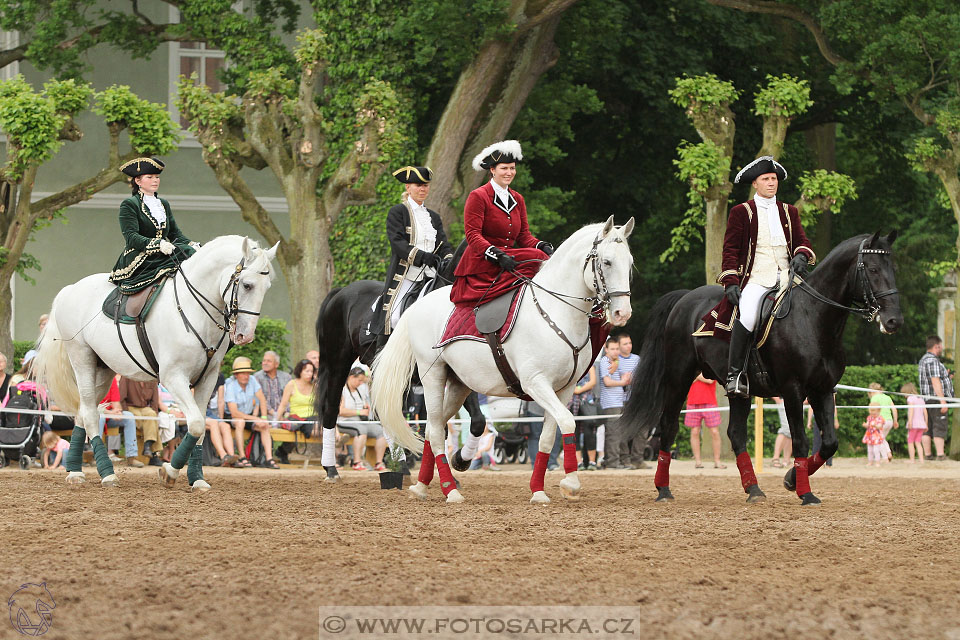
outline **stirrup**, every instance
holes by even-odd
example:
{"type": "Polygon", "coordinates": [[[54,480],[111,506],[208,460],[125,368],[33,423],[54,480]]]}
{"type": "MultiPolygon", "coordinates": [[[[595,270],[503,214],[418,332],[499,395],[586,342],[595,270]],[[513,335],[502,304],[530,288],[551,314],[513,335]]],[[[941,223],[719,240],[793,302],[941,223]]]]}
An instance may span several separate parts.
{"type": "Polygon", "coordinates": [[[734,376],[729,377],[725,386],[726,395],[730,397],[750,398],[749,387],[749,382],[747,377],[743,371],[740,371],[734,376]]]}

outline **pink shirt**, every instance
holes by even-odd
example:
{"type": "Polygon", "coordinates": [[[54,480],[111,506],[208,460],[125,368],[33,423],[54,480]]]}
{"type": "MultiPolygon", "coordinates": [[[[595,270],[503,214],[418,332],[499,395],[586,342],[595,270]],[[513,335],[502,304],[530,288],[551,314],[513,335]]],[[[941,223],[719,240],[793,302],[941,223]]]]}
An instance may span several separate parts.
{"type": "Polygon", "coordinates": [[[927,429],[927,424],[925,409],[926,405],[924,401],[921,397],[914,395],[910,395],[907,399],[907,404],[914,408],[912,422],[908,426],[909,429],[927,429]]]}
{"type": "Polygon", "coordinates": [[[57,442],[55,446],[53,447],[53,451],[61,452],[61,451],[65,453],[70,447],[69,441],[61,437],[57,442]]]}

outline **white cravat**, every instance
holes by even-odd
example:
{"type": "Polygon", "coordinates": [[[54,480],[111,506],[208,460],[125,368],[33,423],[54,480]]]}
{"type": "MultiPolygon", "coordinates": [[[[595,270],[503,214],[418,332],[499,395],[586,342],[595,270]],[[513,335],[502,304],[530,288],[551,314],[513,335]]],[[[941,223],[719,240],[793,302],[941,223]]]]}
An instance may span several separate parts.
{"type": "Polygon", "coordinates": [[[510,204],[510,200],[509,191],[507,188],[501,186],[493,180],[491,178],[491,185],[493,186],[495,193],[499,198],[505,208],[509,208],[510,204]]]}
{"type": "Polygon", "coordinates": [[[767,221],[771,246],[786,246],[786,240],[780,220],[777,202],[775,197],[767,198],[755,194],[754,199],[759,211],[763,210],[767,221]]]}
{"type": "Polygon", "coordinates": [[[165,210],[159,198],[157,197],[144,194],[143,199],[144,204],[146,205],[152,215],[158,223],[164,223],[166,219],[166,215],[165,210]]]}

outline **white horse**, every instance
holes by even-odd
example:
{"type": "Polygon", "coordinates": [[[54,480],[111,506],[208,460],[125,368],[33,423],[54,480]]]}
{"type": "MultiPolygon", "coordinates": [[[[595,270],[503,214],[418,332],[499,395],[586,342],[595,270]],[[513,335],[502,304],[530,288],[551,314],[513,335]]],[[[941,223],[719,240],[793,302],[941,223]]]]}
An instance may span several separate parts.
{"type": "MultiPolygon", "coordinates": [[[[188,431],[169,462],[160,469],[160,478],[167,487],[174,486],[180,471],[189,457],[188,478],[194,491],[207,491],[211,486],[203,480],[200,459],[206,404],[215,385],[221,363],[229,344],[226,335],[236,344],[246,344],[253,339],[263,299],[274,275],[270,265],[278,248],[260,249],[255,241],[239,236],[222,236],[210,241],[182,263],[181,270],[166,282],[144,322],[159,368],[159,380],[172,395],[186,416],[188,431]]],[[[106,273],[94,274],[62,289],[56,296],[33,364],[39,383],[47,388],[60,409],[77,417],[67,461],[67,483],[80,484],[86,480],[80,466],[83,444],[89,433],[103,487],[117,485],[117,478],[98,432],[98,403],[106,394],[116,373],[136,381],[157,382],[143,370],[150,367],[139,343],[134,325],[119,325],[128,354],[120,343],[116,326],[101,310],[104,300],[114,288],[106,273]]]]}
{"type": "MultiPolygon", "coordinates": [[[[592,363],[589,341],[589,315],[596,304],[602,305],[608,322],[621,327],[631,316],[629,285],[633,260],[626,241],[634,226],[633,217],[622,227],[614,227],[612,215],[604,224],[591,224],[579,230],[561,245],[528,285],[521,301],[515,326],[502,348],[524,391],[546,410],[538,453],[531,481],[532,503],[550,502],[543,488],[547,460],[559,425],[564,441],[564,467],[567,475],[560,483],[565,498],[578,499],[580,489],[573,438],[576,423],[567,406],[577,381],[592,363]],[[586,347],[577,356],[571,345],[586,347]]],[[[402,413],[402,399],[416,366],[423,384],[428,420],[423,464],[430,470],[410,489],[417,497],[424,499],[435,459],[447,502],[459,502],[464,499],[455,485],[444,451],[444,428],[471,390],[494,396],[514,396],[507,388],[487,344],[469,340],[457,340],[438,350],[434,348],[442,334],[446,320],[454,305],[449,300],[450,287],[434,291],[411,306],[402,316],[387,344],[374,361],[371,394],[374,408],[388,434],[403,447],[420,452],[424,443],[409,427],[402,413]]],[[[461,451],[463,460],[475,455],[477,438],[471,436],[461,451]]]]}

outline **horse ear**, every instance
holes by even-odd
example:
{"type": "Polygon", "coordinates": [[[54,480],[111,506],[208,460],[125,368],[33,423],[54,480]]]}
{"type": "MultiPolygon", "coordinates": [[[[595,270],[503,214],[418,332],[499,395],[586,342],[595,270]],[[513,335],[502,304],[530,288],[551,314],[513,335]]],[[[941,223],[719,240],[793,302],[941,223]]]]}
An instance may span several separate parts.
{"type": "Polygon", "coordinates": [[[250,243],[249,238],[245,236],[242,241],[241,250],[242,254],[244,258],[249,260],[252,256],[250,250],[250,243]]]}
{"type": "Polygon", "coordinates": [[[869,247],[874,247],[876,243],[880,236],[880,232],[878,231],[871,236],[866,246],[869,247]]]}
{"type": "Polygon", "coordinates": [[[886,238],[886,240],[891,247],[898,236],[898,230],[894,230],[890,232],[886,238]]]}
{"type": "Polygon", "coordinates": [[[625,225],[621,229],[622,234],[625,240],[629,236],[634,229],[635,222],[634,217],[631,217],[625,225]]]}
{"type": "Polygon", "coordinates": [[[271,248],[266,251],[266,255],[269,261],[273,261],[279,246],[280,242],[278,240],[271,248]]]}
{"type": "Polygon", "coordinates": [[[602,239],[606,237],[614,227],[614,216],[610,215],[606,221],[602,230],[601,229],[600,238],[602,239]]]}

